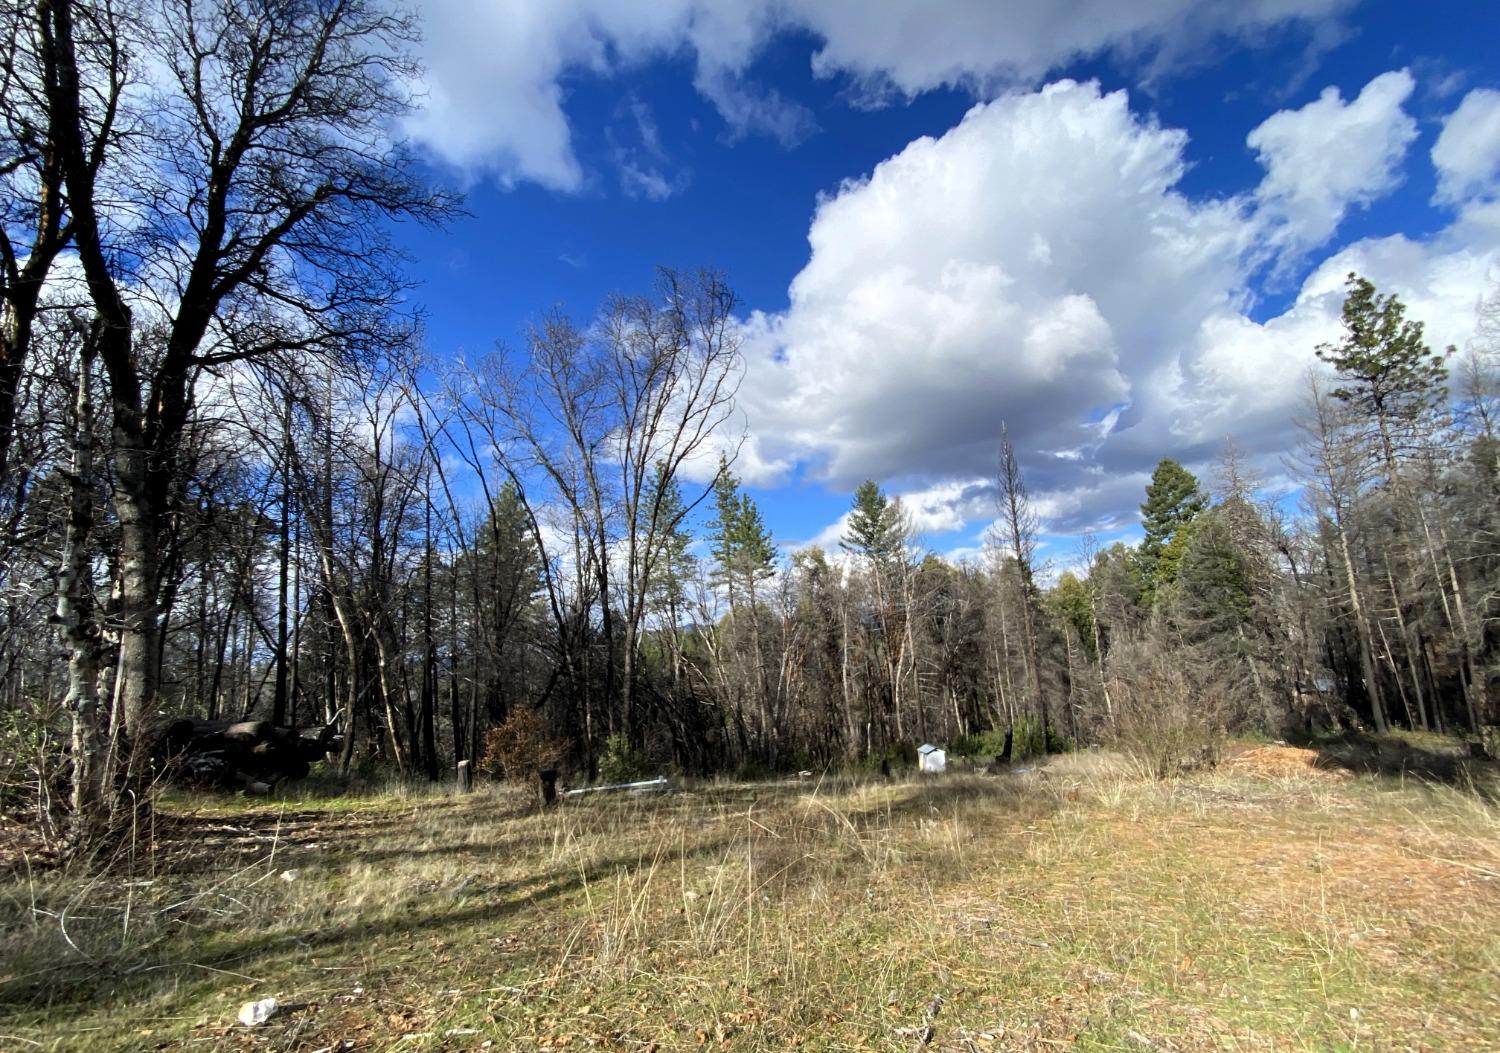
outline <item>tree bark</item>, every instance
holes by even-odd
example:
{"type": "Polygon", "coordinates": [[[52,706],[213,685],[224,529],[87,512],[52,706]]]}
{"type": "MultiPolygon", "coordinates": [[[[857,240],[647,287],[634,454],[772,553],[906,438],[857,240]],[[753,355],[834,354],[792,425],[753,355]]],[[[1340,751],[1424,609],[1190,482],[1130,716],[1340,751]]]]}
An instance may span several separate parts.
{"type": "Polygon", "coordinates": [[[101,773],[105,740],[100,728],[98,688],[100,629],[94,617],[91,548],[94,515],[93,482],[93,406],[91,389],[94,352],[91,336],[85,336],[80,348],[72,436],[72,460],[69,475],[69,513],[58,580],[57,618],[68,655],[68,687],[65,704],[72,721],[71,749],[73,765],[71,796],[73,839],[84,842],[104,810],[101,773]]]}

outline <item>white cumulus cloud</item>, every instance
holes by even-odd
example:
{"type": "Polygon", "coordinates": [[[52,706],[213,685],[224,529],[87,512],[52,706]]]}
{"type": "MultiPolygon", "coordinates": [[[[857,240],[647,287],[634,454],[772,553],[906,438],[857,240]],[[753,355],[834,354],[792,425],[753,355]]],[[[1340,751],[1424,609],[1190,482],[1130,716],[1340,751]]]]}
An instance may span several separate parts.
{"type": "Polygon", "coordinates": [[[1416,85],[1406,70],[1385,73],[1371,80],[1354,100],[1345,102],[1336,88],[1326,88],[1317,100],[1299,109],[1277,112],[1250,133],[1246,140],[1267,170],[1257,194],[1263,218],[1275,222],[1276,238],[1285,244],[1311,248],[1327,242],[1351,207],[1368,205],[1399,185],[1402,161],[1417,132],[1416,122],[1401,109],[1416,85]]]}
{"type": "MultiPolygon", "coordinates": [[[[753,316],[746,325],[747,374],[741,390],[750,436],[747,478],[764,484],[795,468],[846,491],[868,476],[912,497],[924,523],[937,532],[985,521],[1000,427],[1005,421],[1050,530],[1110,530],[1132,521],[1151,467],[1165,455],[1205,468],[1228,436],[1272,473],[1296,436],[1291,426],[1318,343],[1337,339],[1346,273],[1356,271],[1402,297],[1436,346],[1463,345],[1474,328],[1474,307],[1500,250],[1500,203],[1471,202],[1445,231],[1424,241],[1396,235],[1347,244],[1314,266],[1288,307],[1271,318],[1256,316],[1251,284],[1264,261],[1267,233],[1285,230],[1288,203],[1317,201],[1306,223],[1325,225],[1387,177],[1383,161],[1331,189],[1321,169],[1309,170],[1314,190],[1199,202],[1179,191],[1187,136],[1132,111],[1125,93],[1102,94],[1097,85],[1063,82],[978,105],[941,138],[921,138],[821,203],[809,231],[810,257],[791,285],[787,311],[753,316]]],[[[1385,124],[1402,125],[1406,75],[1375,80],[1360,96],[1384,97],[1385,124]]],[[[1271,168],[1290,181],[1297,150],[1275,148],[1271,168]]]]}
{"type": "Polygon", "coordinates": [[[806,106],[753,79],[748,70],[777,32],[811,33],[818,42],[812,68],[821,76],[848,76],[866,100],[894,92],[912,95],[947,84],[982,94],[1034,82],[1069,61],[1109,54],[1162,66],[1185,60],[1202,61],[1218,37],[1250,38],[1276,26],[1321,23],[1350,6],[1352,0],[1077,0],[1045,4],[981,0],[675,0],[423,0],[423,104],[409,122],[408,131],[441,159],[473,175],[489,175],[506,185],[525,180],[563,191],[579,190],[587,178],[576,153],[566,105],[570,77],[611,75],[654,59],[686,53],[694,58],[694,87],[719,110],[732,136],[763,133],[791,146],[813,132],[817,124],[806,106]]]}
{"type": "Polygon", "coordinates": [[[811,258],[790,286],[791,307],[784,315],[755,318],[743,395],[761,464],[810,459],[835,484],[921,475],[937,464],[965,477],[989,473],[1001,421],[1036,449],[1071,450],[1098,437],[1090,424],[1138,397],[1134,386],[1164,367],[1162,349],[1189,346],[1204,316],[1232,307],[1248,229],[1235,203],[1194,204],[1172,190],[1183,171],[1184,135],[1133,115],[1123,92],[1103,96],[1096,85],[1065,82],[977,106],[941,139],[921,139],[821,204],[810,230],[811,258]]]}
{"type": "Polygon", "coordinates": [[[1441,203],[1457,203],[1486,192],[1493,192],[1500,179],[1500,90],[1476,89],[1466,95],[1456,110],[1445,119],[1442,131],[1432,149],[1431,158],[1438,174],[1438,186],[1435,200],[1441,203]]]}

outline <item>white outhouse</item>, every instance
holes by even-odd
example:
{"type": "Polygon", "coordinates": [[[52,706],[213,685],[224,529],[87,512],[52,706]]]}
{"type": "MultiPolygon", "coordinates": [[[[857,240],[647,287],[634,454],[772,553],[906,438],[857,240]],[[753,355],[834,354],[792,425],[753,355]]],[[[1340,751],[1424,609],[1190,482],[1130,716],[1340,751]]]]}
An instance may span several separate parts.
{"type": "Polygon", "coordinates": [[[944,772],[946,767],[946,754],[944,750],[932,744],[924,744],[918,749],[919,759],[919,771],[926,773],[930,772],[937,773],[944,772]]]}

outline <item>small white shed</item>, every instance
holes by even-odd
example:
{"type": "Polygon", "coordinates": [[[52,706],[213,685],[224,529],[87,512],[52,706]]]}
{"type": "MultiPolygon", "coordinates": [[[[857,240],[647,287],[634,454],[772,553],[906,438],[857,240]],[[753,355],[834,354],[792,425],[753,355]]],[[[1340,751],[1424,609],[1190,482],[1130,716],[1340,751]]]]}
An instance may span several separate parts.
{"type": "Polygon", "coordinates": [[[924,744],[918,749],[919,759],[919,771],[926,773],[940,773],[945,771],[946,765],[946,754],[944,750],[932,744],[924,744]]]}

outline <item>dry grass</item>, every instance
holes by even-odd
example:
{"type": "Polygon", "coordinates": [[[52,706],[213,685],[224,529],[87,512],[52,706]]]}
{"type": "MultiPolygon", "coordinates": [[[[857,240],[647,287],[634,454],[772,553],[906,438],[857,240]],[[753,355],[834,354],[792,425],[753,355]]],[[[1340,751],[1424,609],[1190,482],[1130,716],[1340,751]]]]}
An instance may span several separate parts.
{"type": "Polygon", "coordinates": [[[1317,750],[1281,745],[1265,745],[1229,751],[1223,763],[1224,770],[1248,776],[1274,779],[1297,778],[1320,778],[1337,780],[1351,778],[1353,773],[1346,768],[1331,766],[1317,750]]]}
{"type": "Polygon", "coordinates": [[[0,898],[0,1048],[11,1049],[372,1049],[1305,1050],[1500,1049],[1500,816],[1475,793],[1362,777],[1331,782],[1311,767],[1267,775],[1233,770],[1164,784],[1126,778],[1118,759],[1086,754],[1019,777],[960,776],[892,784],[845,782],[709,785],[661,799],[588,799],[542,815],[514,791],[289,803],[274,808],[181,802],[152,870],[93,882],[62,875],[17,875],[0,898]],[[240,1003],[269,995],[299,1007],[254,1030],[234,1025],[240,1003]]]}

